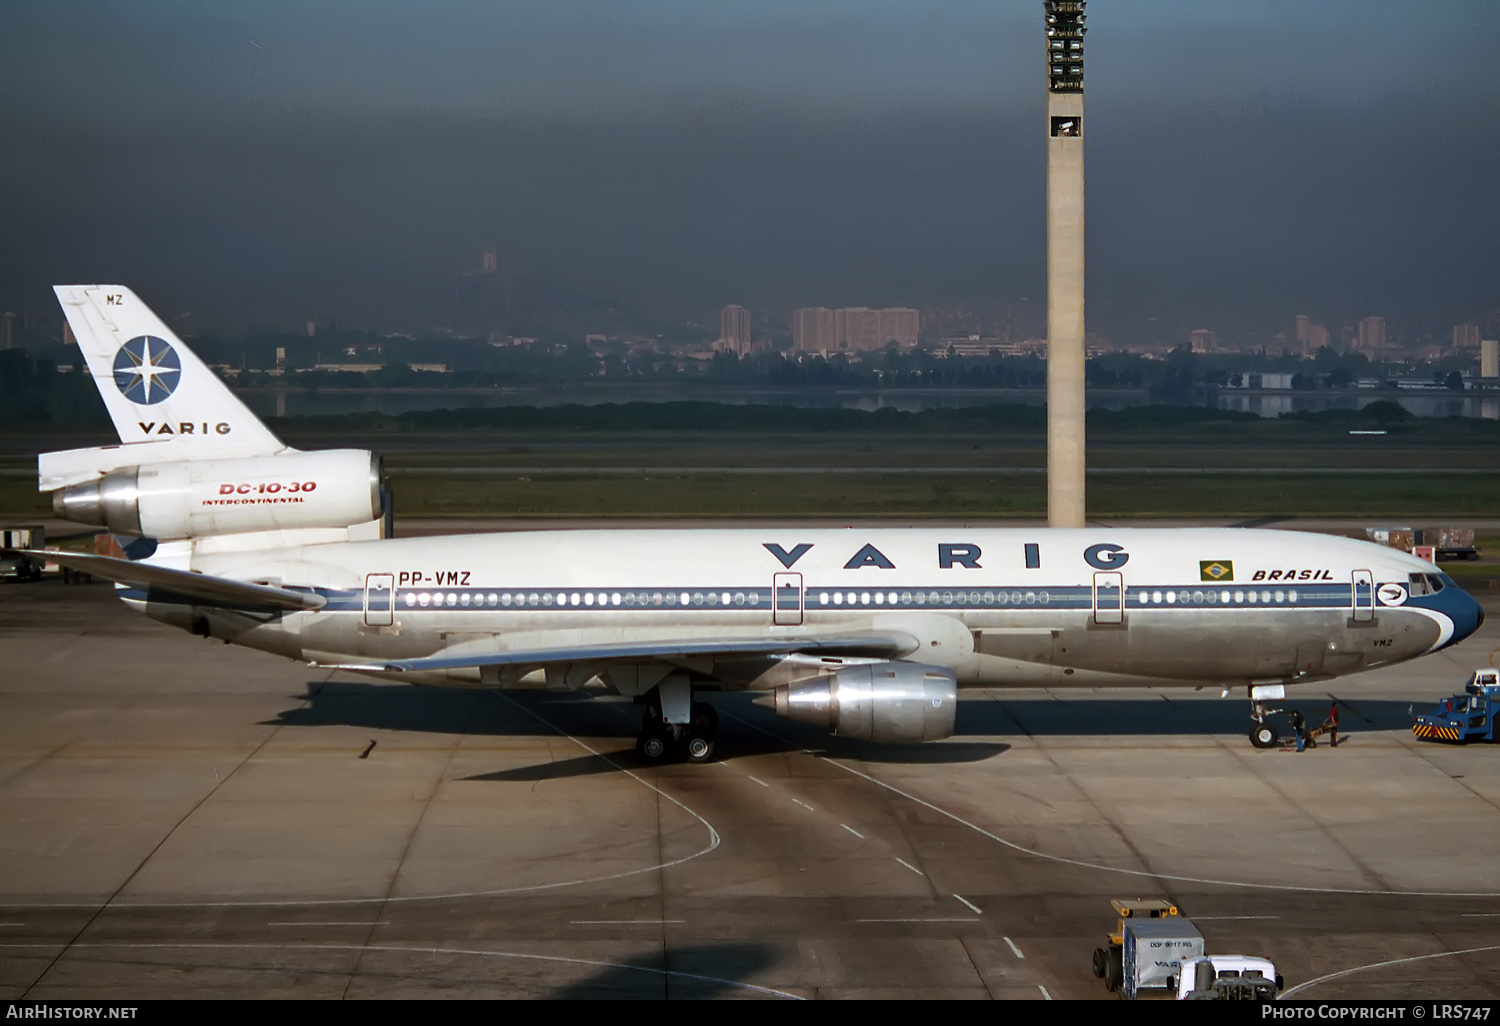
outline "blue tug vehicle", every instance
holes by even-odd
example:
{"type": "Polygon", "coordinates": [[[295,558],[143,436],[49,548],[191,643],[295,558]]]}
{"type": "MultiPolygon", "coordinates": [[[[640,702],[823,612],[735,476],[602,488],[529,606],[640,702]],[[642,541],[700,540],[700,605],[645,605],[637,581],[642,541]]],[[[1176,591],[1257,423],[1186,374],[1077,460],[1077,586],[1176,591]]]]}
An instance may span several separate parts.
{"type": "Polygon", "coordinates": [[[1466,743],[1472,741],[1496,741],[1496,710],[1500,703],[1500,669],[1482,668],[1475,671],[1463,692],[1444,699],[1430,711],[1415,715],[1412,730],[1416,738],[1449,743],[1466,743]]]}

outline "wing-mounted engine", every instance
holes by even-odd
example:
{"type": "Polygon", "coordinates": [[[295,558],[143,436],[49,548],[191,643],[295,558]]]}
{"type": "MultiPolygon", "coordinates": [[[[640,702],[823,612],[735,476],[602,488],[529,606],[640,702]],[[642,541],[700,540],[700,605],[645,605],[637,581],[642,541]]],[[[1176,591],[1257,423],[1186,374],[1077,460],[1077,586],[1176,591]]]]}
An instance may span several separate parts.
{"type": "Polygon", "coordinates": [[[362,450],[331,450],[315,452],[288,450],[277,454],[237,458],[162,462],[121,468],[53,492],[53,511],[62,519],[104,527],[117,534],[148,537],[163,541],[314,528],[345,528],[381,519],[384,509],[381,462],[377,456],[362,450]]]}
{"type": "Polygon", "coordinates": [[[779,716],[831,730],[838,736],[892,743],[913,743],[948,738],[954,733],[957,701],[957,679],[951,669],[902,661],[888,661],[847,666],[828,676],[780,687],[755,702],[773,707],[779,716]]]}

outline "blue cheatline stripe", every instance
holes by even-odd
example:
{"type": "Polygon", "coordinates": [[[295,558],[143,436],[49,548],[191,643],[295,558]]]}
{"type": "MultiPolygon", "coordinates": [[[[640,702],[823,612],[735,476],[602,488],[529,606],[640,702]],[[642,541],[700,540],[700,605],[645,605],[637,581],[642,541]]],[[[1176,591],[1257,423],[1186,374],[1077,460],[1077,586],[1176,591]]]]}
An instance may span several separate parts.
{"type": "MultiPolygon", "coordinates": [[[[719,587],[715,588],[537,588],[533,589],[471,588],[401,589],[396,592],[397,608],[418,611],[423,609],[466,610],[586,611],[595,609],[643,611],[725,609],[744,611],[772,609],[771,588],[719,587]]],[[[904,609],[987,610],[1020,609],[1093,609],[1095,592],[1092,586],[1015,587],[973,586],[957,589],[950,585],[935,587],[888,587],[810,586],[803,588],[802,601],[808,611],[904,609]]],[[[1283,588],[1258,584],[1254,586],[1129,585],[1125,590],[1126,609],[1173,609],[1290,607],[1309,608],[1347,607],[1351,601],[1349,585],[1283,588]]]]}
{"type": "MultiPolygon", "coordinates": [[[[771,612],[773,589],[733,587],[576,589],[572,588],[468,588],[396,589],[394,597],[398,611],[471,611],[584,612],[595,610],[647,612],[718,610],[771,612]]],[[[1094,587],[1073,585],[1038,587],[970,586],[958,589],[950,585],[933,587],[805,586],[800,599],[808,612],[887,609],[968,611],[981,610],[1093,610],[1094,587]]],[[[1283,587],[1257,582],[1250,585],[1127,585],[1123,606],[1128,610],[1198,610],[1216,608],[1348,608],[1352,602],[1350,584],[1283,587]]],[[[313,588],[328,604],[319,612],[361,612],[364,608],[364,589],[313,588]]],[[[147,590],[131,586],[120,588],[121,598],[146,601],[147,590]]]]}

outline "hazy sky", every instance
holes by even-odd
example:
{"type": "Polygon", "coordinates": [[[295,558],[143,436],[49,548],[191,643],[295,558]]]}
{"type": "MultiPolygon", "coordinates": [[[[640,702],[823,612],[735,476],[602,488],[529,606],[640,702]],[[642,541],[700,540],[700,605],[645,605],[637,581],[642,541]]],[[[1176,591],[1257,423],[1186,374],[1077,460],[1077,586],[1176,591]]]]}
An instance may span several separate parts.
{"type": "MultiPolygon", "coordinates": [[[[383,327],[424,327],[443,318],[459,274],[488,246],[529,277],[677,316],[702,316],[725,302],[772,306],[1002,301],[1041,294],[1044,263],[1041,8],[1040,0],[742,0],[737,4],[660,0],[241,2],[0,2],[0,305],[39,310],[53,281],[115,280],[221,328],[329,317],[383,327]]],[[[1327,322],[1377,312],[1411,328],[1441,326],[1500,306],[1500,6],[1489,0],[1094,0],[1089,9],[1087,112],[1090,324],[1277,325],[1302,311],[1327,322]]]]}

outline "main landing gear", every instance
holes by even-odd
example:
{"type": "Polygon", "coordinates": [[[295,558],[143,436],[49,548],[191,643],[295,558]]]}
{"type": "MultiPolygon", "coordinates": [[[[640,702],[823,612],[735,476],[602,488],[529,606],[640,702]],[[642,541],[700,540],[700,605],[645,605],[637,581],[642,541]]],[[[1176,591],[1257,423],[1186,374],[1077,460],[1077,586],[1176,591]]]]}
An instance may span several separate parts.
{"type": "Polygon", "coordinates": [[[691,688],[686,678],[673,677],[636,700],[646,706],[641,729],[636,742],[636,752],[644,762],[659,763],[681,757],[692,764],[710,762],[715,755],[718,715],[711,704],[691,700],[691,688]]]}

